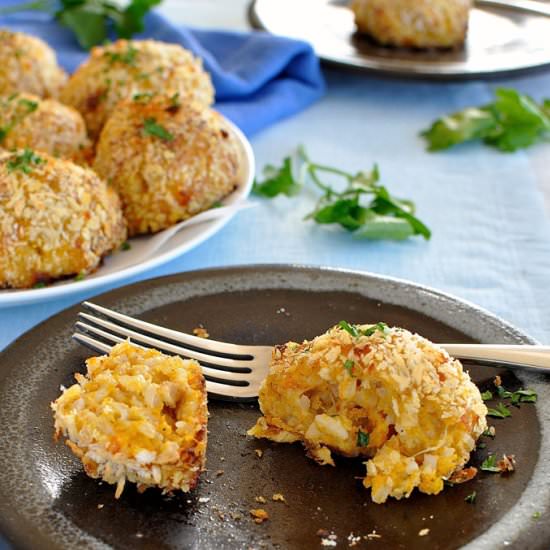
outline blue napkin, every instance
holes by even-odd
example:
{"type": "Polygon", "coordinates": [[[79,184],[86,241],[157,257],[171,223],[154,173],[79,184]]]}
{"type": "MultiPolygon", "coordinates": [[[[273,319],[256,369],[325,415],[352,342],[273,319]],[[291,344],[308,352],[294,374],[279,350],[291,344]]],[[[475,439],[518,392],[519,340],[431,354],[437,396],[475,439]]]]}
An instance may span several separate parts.
{"type": "MultiPolygon", "coordinates": [[[[309,44],[260,32],[244,33],[240,32],[212,31],[175,27],[157,13],[150,13],[146,19],[146,31],[136,38],[148,38],[180,44],[202,58],[206,69],[210,72],[216,91],[216,108],[243,130],[247,135],[251,135],[279,120],[299,112],[321,97],[324,91],[324,83],[318,60],[309,44]]],[[[56,50],[60,64],[71,73],[88,55],[77,44],[72,33],[52,20],[50,15],[40,12],[23,12],[0,17],[0,27],[5,27],[41,37],[56,50]]],[[[14,0],[0,0],[0,6],[14,5],[14,0]]]]}

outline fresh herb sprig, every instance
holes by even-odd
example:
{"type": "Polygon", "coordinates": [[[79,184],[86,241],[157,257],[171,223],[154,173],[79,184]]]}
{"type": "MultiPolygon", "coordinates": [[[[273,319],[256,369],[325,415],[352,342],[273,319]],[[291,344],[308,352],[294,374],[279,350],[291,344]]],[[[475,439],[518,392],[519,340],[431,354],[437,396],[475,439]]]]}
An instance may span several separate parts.
{"type": "Polygon", "coordinates": [[[264,181],[254,181],[253,193],[270,199],[281,194],[292,197],[300,193],[303,187],[310,182],[321,191],[322,195],[313,211],[307,215],[305,219],[311,219],[320,224],[337,224],[360,238],[402,240],[415,235],[421,235],[426,239],[430,239],[431,233],[427,226],[415,216],[415,206],[412,201],[393,197],[386,187],[379,184],[380,175],[377,165],[369,172],[351,173],[334,167],[316,163],[311,160],[303,147],[299,147],[295,154],[284,159],[281,168],[269,165],[264,168],[264,181]],[[339,178],[345,185],[339,190],[323,181],[324,175],[339,178]]]}
{"type": "Polygon", "coordinates": [[[46,162],[43,158],[35,154],[33,150],[26,148],[23,152],[17,154],[8,161],[7,166],[8,172],[11,173],[19,171],[25,174],[29,174],[33,172],[34,168],[46,162]]]}
{"type": "Polygon", "coordinates": [[[495,147],[504,152],[512,152],[518,149],[527,147],[550,137],[550,100],[546,99],[540,104],[527,95],[521,94],[517,90],[506,88],[500,88],[495,91],[495,100],[490,104],[479,107],[472,107],[443,117],[437,120],[426,130],[421,133],[427,142],[429,151],[436,151],[448,148],[460,143],[476,140],[482,140],[488,145],[495,147]]]}
{"type": "Polygon", "coordinates": [[[18,4],[0,9],[0,15],[10,13],[30,10],[47,11],[52,12],[57,21],[72,31],[82,48],[87,49],[106,41],[112,28],[119,38],[130,38],[135,34],[144,31],[144,16],[155,6],[160,4],[163,0],[133,0],[124,8],[108,0],[60,0],[56,3],[52,0],[37,0],[18,4]]]}

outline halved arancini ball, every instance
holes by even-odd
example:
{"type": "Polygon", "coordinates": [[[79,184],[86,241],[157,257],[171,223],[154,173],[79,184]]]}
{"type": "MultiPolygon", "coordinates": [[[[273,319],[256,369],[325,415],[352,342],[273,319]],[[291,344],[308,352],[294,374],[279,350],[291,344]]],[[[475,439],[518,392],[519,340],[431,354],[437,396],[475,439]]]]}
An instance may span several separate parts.
{"type": "Polygon", "coordinates": [[[42,97],[47,97],[57,98],[67,79],[66,73],[59,67],[54,51],[43,41],[36,37],[0,28],[0,94],[10,94],[16,92],[27,92],[42,97]]]}
{"type": "Polygon", "coordinates": [[[52,405],[54,411],[56,437],[63,436],[67,438],[66,443],[81,461],[88,475],[117,485],[115,497],[119,497],[127,481],[137,483],[139,492],[151,487],[157,487],[168,493],[178,490],[186,492],[194,489],[205,466],[207,438],[207,400],[204,377],[197,362],[163,354],[159,351],[143,348],[124,342],[114,347],[108,355],[87,359],[87,374],[75,374],[77,383],[66,389],[52,405]]]}
{"type": "Polygon", "coordinates": [[[0,96],[0,145],[7,150],[28,148],[72,161],[84,165],[89,158],[91,151],[84,121],[79,112],[52,99],[44,99],[28,93],[15,93],[7,96],[0,96]]]}
{"type": "Polygon", "coordinates": [[[0,288],[25,288],[62,278],[89,273],[98,267],[104,256],[121,245],[126,240],[126,228],[118,195],[90,169],[83,168],[69,161],[58,159],[41,152],[26,149],[12,152],[0,152],[0,288]]]}
{"type": "Polygon", "coordinates": [[[303,441],[310,456],[320,463],[334,465],[332,452],[351,457],[365,457],[367,471],[363,486],[371,489],[372,501],[381,503],[392,497],[399,499],[410,495],[416,487],[423,493],[436,494],[442,490],[446,479],[461,472],[464,480],[476,474],[475,468],[463,470],[477,439],[487,427],[486,420],[487,409],[476,386],[457,360],[451,358],[445,350],[423,338],[404,329],[387,327],[383,324],[358,326],[342,323],[320,336],[300,344],[291,342],[275,348],[269,373],[260,390],[259,401],[263,415],[248,434],[281,442],[303,441]]]}
{"type": "Polygon", "coordinates": [[[132,100],[121,102],[106,124],[97,143],[94,170],[118,191],[121,198],[130,236],[159,231],[211,207],[234,190],[238,183],[241,161],[239,142],[222,116],[212,109],[181,102],[177,93],[169,97],[138,94],[132,100]]]}
{"type": "Polygon", "coordinates": [[[96,139],[107,119],[119,102],[141,92],[156,93],[171,91],[179,93],[182,101],[193,101],[205,106],[213,104],[214,91],[209,75],[203,70],[201,61],[194,57],[192,53],[176,44],[169,44],[152,40],[138,41],[119,40],[110,45],[92,48],[90,57],[75,71],[62,93],[62,101],[78,110],[84,116],[91,139],[96,139]]]}

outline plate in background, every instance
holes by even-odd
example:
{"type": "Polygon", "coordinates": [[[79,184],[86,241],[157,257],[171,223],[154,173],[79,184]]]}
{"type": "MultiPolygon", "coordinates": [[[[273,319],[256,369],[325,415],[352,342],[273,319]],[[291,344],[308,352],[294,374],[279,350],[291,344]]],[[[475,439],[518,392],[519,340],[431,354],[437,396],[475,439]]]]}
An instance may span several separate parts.
{"type": "MultiPolygon", "coordinates": [[[[490,453],[516,454],[517,470],[508,477],[482,472],[473,481],[446,489],[435,497],[414,492],[411,498],[375,505],[357,477],[365,475],[361,459],[337,459],[337,468],[321,467],[306,457],[302,446],[246,438],[245,430],[253,425],[259,413],[257,405],[210,401],[208,467],[195,491],[166,498],[154,489],[140,495],[129,482],[118,502],[114,498],[114,487],[85,476],[80,464],[65,445],[53,441],[53,417],[48,404],[59,395],[59,384],[72,385],[74,371],[81,371],[90,352],[70,340],[78,308],[70,308],[39,325],[0,353],[0,531],[19,549],[91,548],[224,550],[277,547],[287,550],[320,549],[319,528],[336,534],[339,548],[348,548],[350,533],[363,537],[374,531],[383,538],[361,541],[357,548],[453,549],[470,543],[477,549],[504,547],[505,540],[514,548],[547,549],[550,544],[550,463],[550,399],[549,384],[541,377],[522,373],[522,382],[504,370],[471,366],[472,375],[482,389],[491,388],[494,375],[500,372],[505,386],[516,390],[521,383],[538,391],[539,403],[512,409],[512,418],[491,421],[497,429],[495,440],[484,438],[488,448],[475,451],[472,461],[476,466],[490,453]],[[267,509],[271,519],[260,526],[253,523],[248,510],[261,507],[267,509]],[[273,493],[283,493],[287,504],[270,500],[273,493]],[[478,493],[474,505],[463,501],[474,489],[478,493]],[[266,504],[257,504],[255,496],[266,496],[266,504]],[[425,538],[417,534],[424,528],[431,530],[425,538]],[[540,512],[541,520],[532,519],[534,512],[540,512]],[[261,449],[264,455],[259,459],[254,449],[261,449]]],[[[245,344],[273,344],[313,337],[344,318],[353,323],[382,321],[412,329],[435,341],[528,343],[532,340],[503,321],[474,306],[444,294],[402,281],[354,272],[286,266],[253,266],[200,271],[151,280],[113,290],[94,299],[97,303],[187,332],[202,323],[213,338],[245,344]]]]}
{"type": "Polygon", "coordinates": [[[311,43],[319,57],[325,61],[354,68],[400,76],[426,77],[440,79],[460,79],[487,76],[501,76],[534,69],[550,65],[550,18],[517,10],[480,5],[472,9],[465,48],[456,51],[420,50],[384,47],[355,32],[354,16],[345,0],[254,0],[250,13],[253,24],[272,33],[304,40],[311,43]]]}
{"type": "MultiPolygon", "coordinates": [[[[129,239],[130,249],[125,251],[118,251],[106,257],[95,272],[78,281],[73,278],[48,285],[42,288],[24,289],[0,289],[0,308],[47,301],[60,297],[66,297],[72,294],[91,290],[98,287],[125,279],[166,263],[199,245],[219,231],[230,221],[237,212],[233,211],[213,221],[208,221],[183,229],[155,252],[149,259],[135,264],[134,258],[140,257],[139,241],[144,242],[151,236],[142,236],[129,239]]],[[[229,205],[244,201],[251,191],[255,173],[255,157],[251,146],[244,134],[226,118],[225,121],[235,135],[240,146],[241,170],[237,189],[220,202],[224,205],[229,205]]]]}

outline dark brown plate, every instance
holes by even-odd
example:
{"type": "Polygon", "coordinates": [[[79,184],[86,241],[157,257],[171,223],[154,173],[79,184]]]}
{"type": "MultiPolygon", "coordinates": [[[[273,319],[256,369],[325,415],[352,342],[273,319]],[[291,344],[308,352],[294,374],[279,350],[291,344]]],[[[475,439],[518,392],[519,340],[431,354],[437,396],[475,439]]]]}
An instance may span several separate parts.
{"type": "MultiPolygon", "coordinates": [[[[256,404],[210,402],[208,469],[194,493],[164,497],[154,489],[141,495],[130,485],[116,502],[113,487],[87,477],[66,446],[52,442],[53,423],[49,403],[59,395],[59,384],[71,385],[73,372],[83,370],[88,351],[70,340],[77,309],[71,308],[31,330],[0,355],[0,530],[16,548],[96,548],[108,546],[131,549],[195,548],[200,549],[244,548],[320,549],[319,528],[337,535],[338,547],[349,547],[348,535],[365,536],[375,531],[382,538],[360,541],[357,548],[455,548],[471,543],[477,548],[497,548],[508,542],[515,548],[549,548],[550,524],[546,518],[550,495],[548,465],[538,458],[548,453],[548,388],[543,379],[522,375],[523,381],[502,370],[505,385],[513,389],[525,384],[539,391],[539,404],[513,408],[511,419],[493,421],[498,435],[472,457],[472,463],[477,465],[490,453],[515,453],[518,471],[507,477],[483,472],[471,483],[447,488],[438,497],[414,493],[409,499],[375,505],[357,477],[365,474],[360,460],[340,459],[336,468],[320,467],[306,457],[300,445],[286,445],[250,439],[244,435],[259,414],[256,404]],[[260,526],[252,522],[248,510],[261,507],[268,511],[271,519],[260,526]],[[283,493],[287,504],[270,500],[274,493],[283,493]],[[475,490],[478,498],[473,505],[463,499],[475,490]],[[268,499],[264,506],[254,501],[258,495],[268,499]],[[429,534],[420,538],[419,531],[428,527],[429,534]],[[537,522],[532,516],[537,511],[543,515],[537,522]],[[263,450],[261,459],[254,450],[263,450]]],[[[238,343],[271,344],[313,337],[342,319],[354,322],[386,321],[418,332],[435,341],[529,342],[529,338],[486,312],[442,294],[404,282],[363,274],[310,268],[263,266],[195,272],[139,283],[104,294],[93,301],[142,318],[188,332],[202,323],[214,338],[238,343]]],[[[481,388],[489,387],[497,369],[476,366],[470,370],[481,388]]]]}

